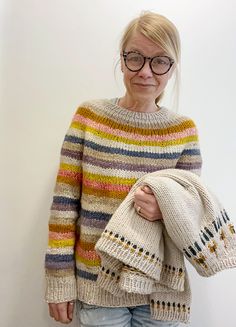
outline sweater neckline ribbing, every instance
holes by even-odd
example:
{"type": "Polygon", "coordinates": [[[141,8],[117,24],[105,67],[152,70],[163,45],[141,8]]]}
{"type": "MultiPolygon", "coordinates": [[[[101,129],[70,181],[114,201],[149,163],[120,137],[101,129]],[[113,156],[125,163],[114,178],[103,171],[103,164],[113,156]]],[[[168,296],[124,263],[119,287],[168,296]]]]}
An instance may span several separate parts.
{"type": "Polygon", "coordinates": [[[140,112],[132,111],[122,107],[118,106],[115,102],[116,98],[110,99],[101,99],[86,101],[80,105],[95,111],[97,114],[107,118],[115,122],[135,128],[150,129],[154,129],[158,128],[163,129],[168,128],[171,126],[180,124],[184,121],[189,119],[188,117],[181,115],[170,110],[163,106],[162,106],[160,110],[156,112],[140,112]]]}
{"type": "Polygon", "coordinates": [[[175,115],[171,111],[164,107],[160,107],[160,110],[153,112],[139,112],[130,110],[122,107],[117,104],[117,98],[112,98],[114,99],[109,99],[97,100],[93,103],[97,109],[102,111],[108,117],[116,121],[119,121],[126,124],[129,124],[141,127],[147,127],[147,128],[160,126],[161,127],[165,127],[170,124],[170,120],[174,120],[175,115]]]}

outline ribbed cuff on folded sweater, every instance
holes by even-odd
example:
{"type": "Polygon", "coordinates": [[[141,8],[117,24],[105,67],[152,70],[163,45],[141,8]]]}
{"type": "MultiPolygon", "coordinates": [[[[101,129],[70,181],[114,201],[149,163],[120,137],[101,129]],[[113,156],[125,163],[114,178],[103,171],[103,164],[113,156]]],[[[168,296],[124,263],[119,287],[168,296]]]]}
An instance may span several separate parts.
{"type": "Polygon", "coordinates": [[[130,269],[127,267],[125,265],[121,272],[120,276],[119,287],[123,290],[129,293],[146,294],[150,294],[156,291],[155,283],[154,279],[153,279],[138,271],[134,269],[130,269]]]}
{"type": "Polygon", "coordinates": [[[121,290],[119,286],[120,273],[123,265],[123,263],[117,260],[113,257],[106,254],[107,253],[102,253],[101,260],[101,267],[98,275],[97,282],[98,285],[105,290],[118,297],[124,295],[124,291],[121,290]]]}

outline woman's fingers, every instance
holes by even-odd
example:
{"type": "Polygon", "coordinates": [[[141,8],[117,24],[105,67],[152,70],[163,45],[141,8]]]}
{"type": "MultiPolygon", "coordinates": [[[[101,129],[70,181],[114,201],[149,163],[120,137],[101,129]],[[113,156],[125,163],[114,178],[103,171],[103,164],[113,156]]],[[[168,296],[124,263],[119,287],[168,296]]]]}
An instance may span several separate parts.
{"type": "Polygon", "coordinates": [[[70,302],[65,302],[61,303],[49,303],[49,312],[50,316],[56,320],[56,321],[67,324],[68,323],[70,323],[72,319],[74,306],[74,302],[71,306],[70,302]]]}
{"type": "Polygon", "coordinates": [[[162,215],[158,204],[154,195],[152,191],[148,186],[143,186],[145,187],[139,187],[136,191],[134,195],[134,206],[137,211],[140,215],[150,221],[154,221],[160,219],[162,219],[162,215]]]}
{"type": "Polygon", "coordinates": [[[71,321],[68,316],[68,311],[67,306],[68,308],[68,302],[64,302],[66,303],[58,303],[57,305],[57,309],[59,317],[59,321],[62,323],[67,323],[71,322],[71,321]]]}
{"type": "Polygon", "coordinates": [[[49,313],[51,317],[57,321],[58,321],[59,317],[57,309],[57,304],[55,303],[51,303],[47,304],[49,305],[49,313]]]}
{"type": "Polygon", "coordinates": [[[73,319],[73,315],[75,303],[74,301],[70,301],[68,304],[68,308],[67,306],[68,310],[68,317],[71,321],[73,319]]]}
{"type": "Polygon", "coordinates": [[[150,187],[149,188],[146,184],[145,186],[143,186],[142,185],[141,190],[148,194],[153,194],[153,192],[150,187]]]}

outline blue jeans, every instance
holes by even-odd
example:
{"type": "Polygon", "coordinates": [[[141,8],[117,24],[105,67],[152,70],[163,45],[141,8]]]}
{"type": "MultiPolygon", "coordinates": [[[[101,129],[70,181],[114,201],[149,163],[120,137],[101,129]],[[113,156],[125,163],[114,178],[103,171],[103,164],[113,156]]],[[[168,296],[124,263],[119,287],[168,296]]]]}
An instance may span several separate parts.
{"type": "Polygon", "coordinates": [[[133,307],[102,307],[94,305],[90,305],[79,302],[79,308],[78,312],[79,326],[82,327],[145,327],[178,327],[180,323],[176,322],[163,321],[155,320],[151,319],[150,309],[149,305],[144,305],[133,307]]]}

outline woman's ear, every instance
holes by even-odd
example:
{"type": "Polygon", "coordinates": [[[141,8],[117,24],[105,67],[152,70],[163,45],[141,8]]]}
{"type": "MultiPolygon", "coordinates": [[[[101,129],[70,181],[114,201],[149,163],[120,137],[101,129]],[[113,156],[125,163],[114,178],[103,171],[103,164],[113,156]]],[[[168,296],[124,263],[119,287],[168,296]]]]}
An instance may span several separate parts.
{"type": "Polygon", "coordinates": [[[121,70],[123,73],[124,69],[124,64],[121,58],[120,68],[121,66],[121,70]]]}
{"type": "Polygon", "coordinates": [[[123,57],[124,56],[120,55],[120,67],[122,72],[124,72],[124,62],[123,57]]]}

